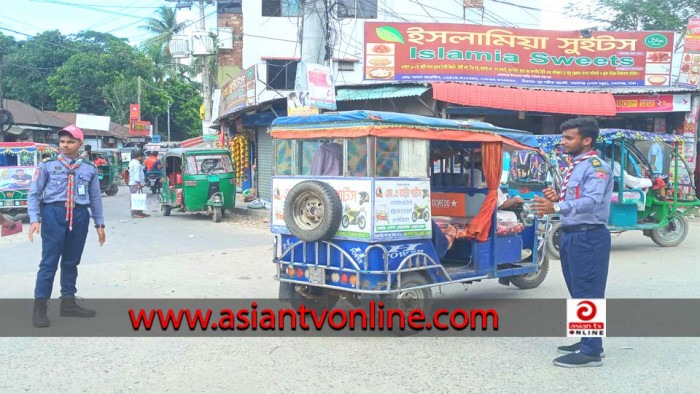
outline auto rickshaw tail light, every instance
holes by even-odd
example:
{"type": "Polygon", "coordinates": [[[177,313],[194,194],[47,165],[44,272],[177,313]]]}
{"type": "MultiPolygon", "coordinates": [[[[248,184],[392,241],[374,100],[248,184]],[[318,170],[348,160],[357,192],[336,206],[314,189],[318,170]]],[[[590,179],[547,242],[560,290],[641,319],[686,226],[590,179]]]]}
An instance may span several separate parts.
{"type": "Polygon", "coordinates": [[[295,271],[294,267],[290,266],[287,269],[287,273],[288,275],[293,277],[295,275],[295,271]]]}
{"type": "Polygon", "coordinates": [[[304,276],[304,270],[300,268],[297,268],[296,271],[296,276],[300,278],[304,276]]]}
{"type": "Polygon", "coordinates": [[[185,186],[197,186],[197,181],[186,181],[184,182],[185,186]]]}
{"type": "Polygon", "coordinates": [[[343,284],[347,284],[348,282],[348,275],[346,274],[342,274],[340,279],[343,284]]]}
{"type": "Polygon", "coordinates": [[[349,279],[350,284],[353,286],[355,286],[357,281],[357,279],[356,275],[351,275],[349,279]]]}

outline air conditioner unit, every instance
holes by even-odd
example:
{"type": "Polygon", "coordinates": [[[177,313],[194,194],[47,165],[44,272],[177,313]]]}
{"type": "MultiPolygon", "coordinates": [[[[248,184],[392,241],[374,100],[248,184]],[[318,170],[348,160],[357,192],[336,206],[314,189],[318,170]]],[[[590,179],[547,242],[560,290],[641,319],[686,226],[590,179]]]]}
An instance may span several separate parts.
{"type": "Polygon", "coordinates": [[[196,31],[192,33],[192,55],[197,56],[211,55],[214,51],[214,40],[207,31],[196,31]]]}
{"type": "Polygon", "coordinates": [[[174,35],[168,44],[168,48],[170,53],[173,58],[185,58],[191,56],[190,49],[190,39],[188,35],[174,35]]]}
{"type": "Polygon", "coordinates": [[[220,27],[218,30],[218,48],[223,49],[233,49],[233,41],[234,29],[229,27],[220,27]]]}

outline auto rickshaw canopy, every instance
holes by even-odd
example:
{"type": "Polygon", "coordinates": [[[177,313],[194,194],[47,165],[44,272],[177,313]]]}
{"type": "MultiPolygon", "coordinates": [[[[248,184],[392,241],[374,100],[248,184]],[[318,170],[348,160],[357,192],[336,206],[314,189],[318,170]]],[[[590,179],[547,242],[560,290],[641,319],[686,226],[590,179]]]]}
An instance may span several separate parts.
{"type": "Polygon", "coordinates": [[[484,122],[469,120],[454,120],[399,113],[357,110],[353,111],[335,112],[303,117],[299,116],[283,117],[275,119],[272,124],[270,133],[273,138],[284,139],[347,138],[370,136],[468,142],[499,142],[520,149],[536,150],[540,145],[531,133],[523,131],[498,127],[484,122]]]}

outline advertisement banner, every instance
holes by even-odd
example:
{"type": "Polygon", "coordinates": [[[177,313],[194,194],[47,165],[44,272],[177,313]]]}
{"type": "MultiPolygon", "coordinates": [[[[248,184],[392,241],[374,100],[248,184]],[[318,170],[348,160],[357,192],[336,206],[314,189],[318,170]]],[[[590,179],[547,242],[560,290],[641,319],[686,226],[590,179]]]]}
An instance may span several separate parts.
{"type": "Polygon", "coordinates": [[[140,106],[137,104],[130,104],[130,121],[139,120],[140,120],[140,106]]]}
{"type": "Polygon", "coordinates": [[[686,112],[691,110],[691,94],[660,94],[658,95],[615,95],[616,106],[617,113],[663,112],[686,112]]]}
{"type": "Polygon", "coordinates": [[[376,180],[374,186],[374,194],[376,207],[374,227],[374,239],[401,238],[431,235],[431,208],[430,185],[428,180],[376,180]]]}
{"type": "MultiPolygon", "coordinates": [[[[372,197],[372,179],[325,178],[322,180],[332,186],[340,198],[342,206],[342,217],[340,227],[336,233],[336,237],[370,240],[372,227],[371,223],[373,210],[372,197]]],[[[309,179],[301,178],[281,178],[273,177],[272,185],[273,189],[272,210],[272,231],[276,233],[289,233],[285,223],[284,208],[287,195],[295,185],[309,179]]],[[[319,180],[316,176],[313,180],[319,180]]]]}
{"type": "Polygon", "coordinates": [[[674,36],[672,32],[614,32],[594,31],[585,35],[577,31],[554,31],[457,24],[398,23],[365,22],[365,80],[418,80],[498,83],[545,86],[669,86],[674,36]]]}
{"type": "Polygon", "coordinates": [[[8,190],[29,189],[32,180],[36,169],[36,167],[24,166],[19,167],[4,167],[0,168],[0,190],[8,190]]]}
{"type": "Polygon", "coordinates": [[[227,114],[246,107],[256,105],[257,101],[256,84],[256,67],[252,66],[233,78],[221,88],[221,96],[218,115],[223,116],[227,114]]]}
{"type": "Polygon", "coordinates": [[[206,141],[215,141],[219,139],[220,130],[214,129],[209,127],[213,124],[212,123],[211,120],[203,120],[202,123],[202,130],[203,140],[206,141]]]}
{"type": "Polygon", "coordinates": [[[310,94],[307,90],[306,92],[300,91],[294,91],[289,94],[287,100],[287,116],[306,116],[315,115],[319,114],[319,108],[310,105],[310,94]]]}
{"type": "Polygon", "coordinates": [[[151,123],[147,121],[133,121],[133,119],[130,123],[130,127],[129,134],[133,136],[149,136],[150,134],[151,123]]]}
{"type": "Polygon", "coordinates": [[[700,85],[700,19],[689,19],[685,37],[685,44],[681,62],[678,84],[685,87],[698,88],[700,85]]]}
{"type": "Polygon", "coordinates": [[[309,106],[331,110],[335,110],[337,108],[336,104],[334,83],[332,79],[332,73],[330,67],[328,67],[316,64],[307,64],[307,72],[309,95],[309,106]]]}

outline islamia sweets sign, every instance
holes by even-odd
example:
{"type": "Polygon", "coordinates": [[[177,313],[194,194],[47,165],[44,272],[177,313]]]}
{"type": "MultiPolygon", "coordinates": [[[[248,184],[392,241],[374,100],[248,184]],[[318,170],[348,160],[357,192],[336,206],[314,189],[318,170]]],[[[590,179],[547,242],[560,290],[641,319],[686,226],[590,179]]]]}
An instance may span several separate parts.
{"type": "Polygon", "coordinates": [[[589,38],[576,31],[566,32],[529,29],[516,29],[476,25],[365,22],[365,80],[420,80],[477,82],[550,86],[622,86],[669,85],[673,44],[673,32],[593,32],[589,38]]]}

